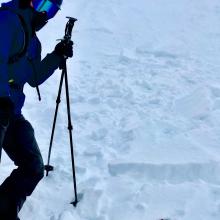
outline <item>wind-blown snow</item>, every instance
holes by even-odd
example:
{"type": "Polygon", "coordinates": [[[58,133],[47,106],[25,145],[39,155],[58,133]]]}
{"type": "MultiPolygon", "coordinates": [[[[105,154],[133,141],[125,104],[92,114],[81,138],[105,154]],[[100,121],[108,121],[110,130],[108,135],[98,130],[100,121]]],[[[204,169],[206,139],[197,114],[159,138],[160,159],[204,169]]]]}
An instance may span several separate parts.
{"type": "MultiPolygon", "coordinates": [[[[66,115],[65,96],[62,97],[52,154],[52,163],[55,167],[55,171],[43,179],[20,213],[21,220],[157,220],[161,219],[180,220],[220,220],[220,61],[220,2],[216,0],[135,0],[117,0],[81,1],[65,0],[62,11],[38,34],[43,46],[43,54],[52,51],[58,39],[63,37],[66,21],[65,16],[73,16],[78,18],[73,34],[75,57],[68,61],[72,119],[74,126],[74,141],[78,192],[85,194],[76,208],[69,204],[74,199],[69,144],[66,115]]],[[[60,71],[57,71],[47,82],[40,87],[43,99],[39,104],[35,90],[26,85],[25,90],[27,98],[23,112],[27,119],[32,122],[39,145],[46,163],[51,129],[60,77],[60,71]]],[[[2,161],[0,179],[3,180],[14,167],[4,153],[2,161]]]]}

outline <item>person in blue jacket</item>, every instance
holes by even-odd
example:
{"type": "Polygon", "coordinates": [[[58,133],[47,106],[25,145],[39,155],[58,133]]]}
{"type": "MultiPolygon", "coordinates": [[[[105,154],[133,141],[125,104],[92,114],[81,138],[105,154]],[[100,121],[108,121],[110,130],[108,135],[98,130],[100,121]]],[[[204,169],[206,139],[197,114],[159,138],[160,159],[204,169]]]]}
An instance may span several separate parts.
{"type": "Polygon", "coordinates": [[[2,4],[0,11],[0,151],[4,150],[17,167],[5,181],[0,186],[0,220],[18,220],[18,213],[21,209],[27,197],[31,195],[37,185],[44,175],[44,165],[38,145],[34,135],[34,130],[30,122],[25,119],[21,112],[25,100],[25,96],[23,92],[23,86],[27,83],[34,88],[46,81],[54,72],[59,66],[62,61],[63,57],[73,57],[73,42],[67,43],[61,42],[57,44],[54,50],[41,60],[41,44],[36,34],[60,9],[63,0],[14,0],[2,4]]]}

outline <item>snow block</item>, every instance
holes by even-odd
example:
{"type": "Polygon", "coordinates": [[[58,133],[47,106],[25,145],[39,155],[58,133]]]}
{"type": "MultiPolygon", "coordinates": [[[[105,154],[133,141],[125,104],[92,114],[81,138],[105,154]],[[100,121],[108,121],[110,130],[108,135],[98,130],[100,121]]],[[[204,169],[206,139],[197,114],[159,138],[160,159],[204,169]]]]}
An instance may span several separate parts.
{"type": "Polygon", "coordinates": [[[203,88],[199,88],[190,94],[186,96],[175,101],[174,106],[174,111],[178,114],[185,117],[190,118],[203,118],[207,116],[209,114],[212,107],[212,105],[210,97],[208,90],[203,88]]]}

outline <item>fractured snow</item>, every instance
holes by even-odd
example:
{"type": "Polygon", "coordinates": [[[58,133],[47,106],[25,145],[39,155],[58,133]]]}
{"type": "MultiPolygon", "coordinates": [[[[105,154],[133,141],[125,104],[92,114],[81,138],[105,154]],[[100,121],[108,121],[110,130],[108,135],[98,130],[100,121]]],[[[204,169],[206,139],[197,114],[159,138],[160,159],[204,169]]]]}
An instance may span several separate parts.
{"type": "MultiPolygon", "coordinates": [[[[52,162],[56,170],[41,182],[34,193],[27,201],[20,215],[21,219],[42,220],[155,220],[161,219],[180,220],[220,220],[220,95],[219,77],[220,67],[220,30],[220,2],[216,0],[149,0],[125,1],[121,0],[79,1],[65,0],[63,8],[57,17],[48,24],[39,34],[42,43],[44,55],[53,49],[57,38],[63,38],[66,15],[78,17],[73,36],[75,49],[74,58],[68,61],[72,117],[74,128],[74,145],[75,149],[78,191],[85,194],[75,210],[69,203],[73,200],[73,189],[66,115],[65,96],[62,97],[52,155],[52,162]]],[[[26,87],[27,101],[23,113],[32,122],[43,156],[46,161],[53,116],[61,71],[57,71],[41,88],[43,100],[38,104],[36,93],[32,88],[26,87]]],[[[1,181],[9,174],[13,166],[4,153],[1,168],[1,181]]]]}

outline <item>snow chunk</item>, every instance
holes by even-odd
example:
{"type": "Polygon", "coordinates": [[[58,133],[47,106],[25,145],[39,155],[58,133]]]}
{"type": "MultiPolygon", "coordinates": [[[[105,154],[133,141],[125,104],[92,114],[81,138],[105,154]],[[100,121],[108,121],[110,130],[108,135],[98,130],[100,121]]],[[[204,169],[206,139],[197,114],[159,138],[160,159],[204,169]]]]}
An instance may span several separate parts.
{"type": "Polygon", "coordinates": [[[174,106],[174,111],[178,114],[185,117],[190,118],[197,118],[199,119],[204,118],[209,114],[212,107],[212,105],[210,97],[208,90],[203,88],[199,88],[190,94],[186,96],[175,101],[174,106]]]}

